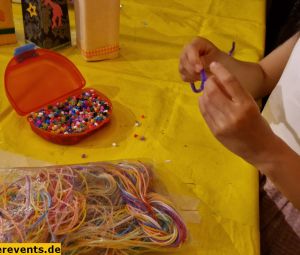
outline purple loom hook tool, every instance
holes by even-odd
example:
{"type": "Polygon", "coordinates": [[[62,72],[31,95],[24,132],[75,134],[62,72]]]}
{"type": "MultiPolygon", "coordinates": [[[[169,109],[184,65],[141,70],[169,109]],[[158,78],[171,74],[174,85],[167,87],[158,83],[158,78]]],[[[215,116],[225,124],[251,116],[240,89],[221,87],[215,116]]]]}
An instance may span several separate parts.
{"type": "MultiPolygon", "coordinates": [[[[198,93],[202,92],[204,90],[206,79],[207,81],[207,76],[205,71],[203,68],[200,73],[201,80],[201,84],[199,89],[195,86],[194,82],[191,82],[190,85],[193,91],[193,92],[198,93]]],[[[228,53],[229,56],[232,56],[235,50],[235,45],[236,45],[235,41],[233,41],[231,50],[228,53]]]]}
{"type": "Polygon", "coordinates": [[[204,88],[205,83],[207,79],[207,77],[204,69],[202,69],[200,73],[201,77],[201,85],[199,89],[197,88],[196,87],[194,83],[192,81],[190,84],[193,91],[193,92],[198,93],[202,92],[204,88]]]}

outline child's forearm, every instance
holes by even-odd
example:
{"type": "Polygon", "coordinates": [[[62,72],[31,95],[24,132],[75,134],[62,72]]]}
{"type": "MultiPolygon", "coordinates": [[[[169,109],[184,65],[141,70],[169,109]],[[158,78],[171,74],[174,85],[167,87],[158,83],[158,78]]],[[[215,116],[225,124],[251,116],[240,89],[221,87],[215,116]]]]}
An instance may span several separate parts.
{"type": "Polygon", "coordinates": [[[271,53],[260,61],[259,63],[255,63],[240,61],[228,56],[228,54],[220,51],[216,59],[211,61],[216,61],[221,63],[233,74],[234,74],[244,88],[256,99],[260,98],[267,95],[271,93],[280,78],[285,67],[288,61],[290,55],[299,37],[299,34],[295,34],[295,35],[281,45],[271,53]]]}
{"type": "Polygon", "coordinates": [[[227,55],[226,53],[222,52],[218,60],[217,61],[223,64],[230,72],[236,76],[242,86],[256,99],[262,98],[262,97],[267,95],[271,92],[270,88],[274,89],[276,82],[269,79],[267,75],[264,71],[262,67],[257,63],[246,62],[237,60],[227,55]]]}
{"type": "Polygon", "coordinates": [[[294,204],[294,206],[300,210],[300,156],[289,147],[286,143],[276,136],[275,140],[271,141],[270,148],[265,154],[260,157],[254,165],[273,182],[276,187],[294,204]]]}

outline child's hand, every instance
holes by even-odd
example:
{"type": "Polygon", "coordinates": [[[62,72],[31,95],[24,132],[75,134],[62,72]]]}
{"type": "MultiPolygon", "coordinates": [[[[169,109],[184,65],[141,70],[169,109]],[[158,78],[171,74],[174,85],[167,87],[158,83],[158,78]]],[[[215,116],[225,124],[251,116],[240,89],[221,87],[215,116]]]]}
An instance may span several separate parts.
{"type": "Polygon", "coordinates": [[[212,61],[218,61],[218,59],[222,53],[216,46],[209,41],[201,37],[197,37],[189,44],[184,48],[180,58],[179,69],[180,75],[181,73],[182,80],[188,82],[192,82],[196,81],[200,79],[200,70],[207,68],[212,61]]]}
{"type": "Polygon", "coordinates": [[[262,116],[256,103],[247,91],[246,92],[234,76],[230,73],[219,63],[214,62],[210,65],[211,77],[207,80],[203,94],[199,99],[199,105],[203,116],[212,132],[219,141],[227,148],[247,161],[258,167],[272,151],[273,142],[276,136],[262,116]]]}

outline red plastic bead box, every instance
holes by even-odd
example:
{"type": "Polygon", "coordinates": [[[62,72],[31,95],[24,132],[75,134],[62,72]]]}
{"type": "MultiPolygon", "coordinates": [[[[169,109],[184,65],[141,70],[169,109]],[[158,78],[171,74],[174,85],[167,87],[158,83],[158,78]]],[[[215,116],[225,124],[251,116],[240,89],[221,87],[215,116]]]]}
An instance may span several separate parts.
{"type": "Polygon", "coordinates": [[[15,55],[8,64],[5,73],[5,86],[7,97],[17,113],[23,116],[27,115],[27,119],[33,131],[48,141],[58,144],[70,145],[77,143],[84,138],[90,135],[110,121],[112,110],[112,105],[109,99],[104,95],[98,91],[92,88],[83,88],[85,85],[85,80],[79,71],[73,63],[63,56],[50,50],[40,49],[36,49],[34,44],[30,44],[16,49],[15,55]]]}

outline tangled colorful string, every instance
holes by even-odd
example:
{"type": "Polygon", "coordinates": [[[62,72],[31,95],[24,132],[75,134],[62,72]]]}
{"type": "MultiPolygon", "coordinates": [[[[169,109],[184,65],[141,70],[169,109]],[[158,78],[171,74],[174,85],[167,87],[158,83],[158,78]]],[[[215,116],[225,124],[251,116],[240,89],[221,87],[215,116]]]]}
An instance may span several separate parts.
{"type": "Polygon", "coordinates": [[[28,118],[30,122],[34,123],[35,126],[49,132],[57,134],[65,134],[80,133],[92,128],[96,127],[104,120],[108,117],[110,108],[109,103],[99,97],[92,89],[91,89],[87,91],[84,91],[81,95],[77,96],[72,96],[66,99],[65,101],[56,103],[56,104],[45,107],[36,112],[31,113],[28,118]]]}
{"type": "Polygon", "coordinates": [[[149,170],[144,164],[136,162],[134,163],[122,162],[120,163],[98,163],[81,166],[50,167],[42,169],[27,170],[26,175],[10,182],[6,182],[0,186],[0,242],[27,242],[34,243],[61,242],[64,254],[82,254],[96,250],[98,254],[135,254],[155,250],[161,251],[167,248],[178,247],[187,239],[187,230],[184,223],[170,202],[165,198],[152,190],[149,170]]]}

